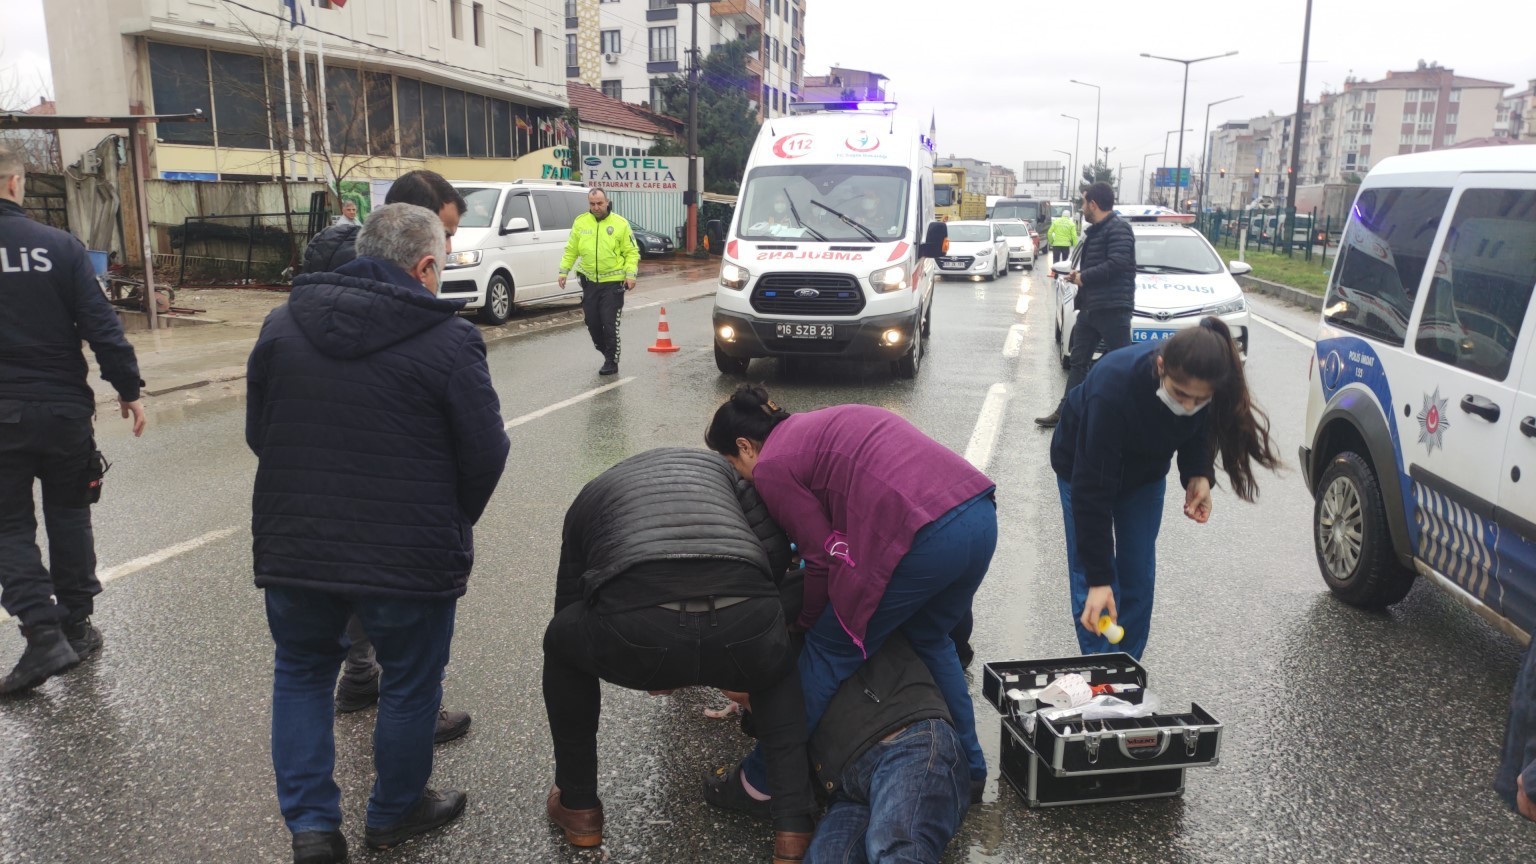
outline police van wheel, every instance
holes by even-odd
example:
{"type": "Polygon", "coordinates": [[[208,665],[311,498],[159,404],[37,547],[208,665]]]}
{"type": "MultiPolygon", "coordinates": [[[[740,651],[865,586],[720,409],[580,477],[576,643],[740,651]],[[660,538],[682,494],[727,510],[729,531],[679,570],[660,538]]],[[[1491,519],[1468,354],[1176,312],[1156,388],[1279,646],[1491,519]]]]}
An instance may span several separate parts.
{"type": "Polygon", "coordinates": [[[506,323],[511,314],[513,293],[511,283],[504,274],[498,273],[492,276],[487,286],[485,303],[479,313],[480,320],[489,325],[498,325],[506,323]]]}
{"type": "Polygon", "coordinates": [[[748,368],[751,358],[734,358],[724,353],[717,344],[714,348],[714,355],[717,368],[721,374],[730,375],[744,375],[748,368]]]}
{"type": "Polygon", "coordinates": [[[1326,584],[1335,596],[1353,606],[1373,609],[1392,605],[1405,597],[1412,586],[1416,574],[1400,565],[1393,550],[1380,488],[1374,473],[1364,457],[1346,450],[1334,456],[1320,481],[1314,507],[1314,546],[1318,563],[1326,584]]]}

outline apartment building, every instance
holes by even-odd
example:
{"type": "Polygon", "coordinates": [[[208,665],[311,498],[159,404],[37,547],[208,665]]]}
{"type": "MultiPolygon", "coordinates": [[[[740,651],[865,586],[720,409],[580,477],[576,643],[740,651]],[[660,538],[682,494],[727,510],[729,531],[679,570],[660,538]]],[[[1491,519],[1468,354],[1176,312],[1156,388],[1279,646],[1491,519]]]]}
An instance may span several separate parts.
{"type": "Polygon", "coordinates": [[[1536,141],[1536,79],[1529,79],[1527,89],[1504,96],[1499,102],[1495,120],[1494,137],[1516,139],[1529,142],[1536,141]]]}
{"type": "Polygon", "coordinates": [[[1017,186],[1017,175],[1013,169],[994,164],[991,164],[987,179],[987,194],[991,196],[1012,196],[1017,186]]]}
{"type": "Polygon", "coordinates": [[[887,76],[876,72],[833,66],[825,76],[806,76],[803,80],[802,100],[813,102],[863,101],[884,101],[886,97],[885,89],[889,80],[887,76]]]}

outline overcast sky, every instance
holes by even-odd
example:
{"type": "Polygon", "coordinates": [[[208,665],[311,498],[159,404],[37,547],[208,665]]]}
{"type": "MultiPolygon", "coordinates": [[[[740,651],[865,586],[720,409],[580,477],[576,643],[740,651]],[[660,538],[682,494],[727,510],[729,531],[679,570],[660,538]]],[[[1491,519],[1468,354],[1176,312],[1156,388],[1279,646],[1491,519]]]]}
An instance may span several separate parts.
{"type": "MultiPolygon", "coordinates": [[[[1182,65],[1139,57],[1144,52],[1187,59],[1237,50],[1240,54],[1190,66],[1185,163],[1199,153],[1207,103],[1234,95],[1244,98],[1212,109],[1211,122],[1294,110],[1305,0],[1142,2],[1119,0],[1032,2],[1028,0],[950,0],[940,3],[898,3],[893,0],[807,0],[806,72],[818,75],[834,64],[880,72],[891,78],[890,93],[904,108],[924,115],[937,109],[939,151],[1019,167],[1025,161],[1061,158],[1051,151],[1080,149],[1080,162],[1089,163],[1094,140],[1094,89],[1068,83],[1073,77],[1103,87],[1101,146],[1114,147],[1108,162],[1142,167],[1143,155],[1162,151],[1167,131],[1178,128],[1182,65]],[[1074,124],[1063,113],[1082,117],[1080,142],[1074,141],[1074,124]]],[[[1324,87],[1340,90],[1347,75],[1375,81],[1391,70],[1413,69],[1418,60],[1436,61],[1464,75],[1510,83],[1522,90],[1536,74],[1536,5],[1532,0],[1463,0],[1453,5],[1415,7],[1404,0],[1315,0],[1307,94],[1313,100],[1324,87]]],[[[41,0],[0,0],[6,16],[0,31],[0,82],[18,81],[27,102],[48,70],[41,0]]]]}

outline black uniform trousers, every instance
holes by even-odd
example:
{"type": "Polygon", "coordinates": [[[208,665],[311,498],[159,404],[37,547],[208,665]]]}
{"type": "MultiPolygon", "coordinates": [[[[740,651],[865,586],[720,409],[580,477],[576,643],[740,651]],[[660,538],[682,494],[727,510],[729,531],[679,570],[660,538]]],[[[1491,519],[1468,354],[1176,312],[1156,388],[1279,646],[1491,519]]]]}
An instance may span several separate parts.
{"type": "Polygon", "coordinates": [[[97,577],[90,507],[95,455],[91,408],[73,403],[0,402],[0,605],[25,627],[82,622],[92,614],[94,596],[102,590],[97,577]],[[49,543],[49,567],[44,566],[38,545],[33,484],[41,480],[44,521],[49,543]]]}
{"type": "Polygon", "coordinates": [[[619,326],[626,293],[624,281],[595,282],[580,276],[583,293],[582,303],[585,322],[595,348],[602,353],[606,361],[615,365],[619,362],[621,347],[619,326]]]}
{"type": "Polygon", "coordinates": [[[1071,246],[1063,246],[1053,245],[1050,247],[1052,254],[1052,263],[1055,263],[1068,260],[1070,253],[1071,246]]]}
{"type": "Polygon", "coordinates": [[[1064,395],[1082,383],[1089,371],[1098,345],[1103,342],[1105,353],[1130,345],[1132,309],[1095,309],[1078,313],[1071,336],[1070,351],[1070,369],[1064,395]]]}

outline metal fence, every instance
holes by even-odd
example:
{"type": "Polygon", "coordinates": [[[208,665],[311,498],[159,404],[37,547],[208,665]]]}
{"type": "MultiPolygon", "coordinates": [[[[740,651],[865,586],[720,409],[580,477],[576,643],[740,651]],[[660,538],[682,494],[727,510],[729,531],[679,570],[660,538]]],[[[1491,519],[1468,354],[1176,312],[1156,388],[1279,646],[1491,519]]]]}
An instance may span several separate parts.
{"type": "Polygon", "coordinates": [[[1246,211],[1231,212],[1219,211],[1200,215],[1196,226],[1214,245],[1231,249],[1244,248],[1317,263],[1326,271],[1331,260],[1337,256],[1338,241],[1344,225],[1335,223],[1331,216],[1319,220],[1316,209],[1299,214],[1284,208],[1256,208],[1246,211]]]}
{"type": "Polygon", "coordinates": [[[178,286],[189,281],[224,284],[272,283],[282,279],[283,271],[298,261],[298,256],[309,236],[310,212],[299,211],[290,213],[253,213],[218,216],[185,217],[181,226],[171,226],[167,231],[171,247],[179,251],[178,286]]]}

